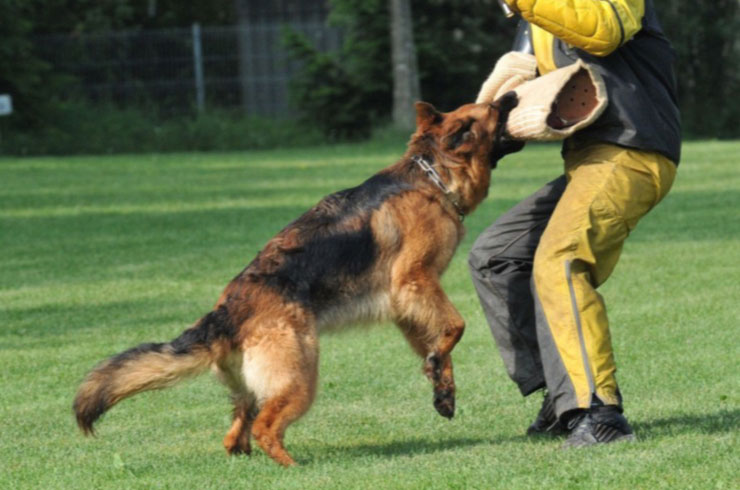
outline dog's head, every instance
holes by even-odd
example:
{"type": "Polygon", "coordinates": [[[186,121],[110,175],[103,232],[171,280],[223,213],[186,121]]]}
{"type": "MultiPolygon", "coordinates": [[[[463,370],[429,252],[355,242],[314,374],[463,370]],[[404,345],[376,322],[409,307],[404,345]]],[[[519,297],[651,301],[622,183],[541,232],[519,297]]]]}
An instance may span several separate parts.
{"type": "Polygon", "coordinates": [[[509,153],[519,151],[524,143],[508,139],[505,133],[506,120],[510,111],[517,106],[518,100],[515,92],[509,92],[491,104],[468,104],[448,113],[439,112],[431,104],[424,102],[416,102],[417,118],[417,130],[411,143],[417,142],[430,146],[435,153],[440,152],[447,159],[458,163],[477,164],[485,161],[490,168],[495,167],[499,159],[509,153]]]}
{"type": "Polygon", "coordinates": [[[490,104],[469,104],[447,113],[438,112],[431,104],[417,101],[417,129],[409,143],[409,153],[427,156],[446,169],[446,173],[451,177],[450,188],[461,197],[466,212],[472,211],[487,195],[490,178],[490,171],[504,155],[520,150],[524,143],[508,139],[505,133],[506,122],[510,111],[518,104],[517,94],[510,92],[490,104]]]}

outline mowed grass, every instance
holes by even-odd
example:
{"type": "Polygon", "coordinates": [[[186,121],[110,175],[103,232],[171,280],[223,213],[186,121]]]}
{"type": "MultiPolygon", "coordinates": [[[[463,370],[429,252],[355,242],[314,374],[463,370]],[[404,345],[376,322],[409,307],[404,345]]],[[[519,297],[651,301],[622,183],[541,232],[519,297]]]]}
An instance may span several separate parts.
{"type": "Polygon", "coordinates": [[[146,393],[120,403],[99,422],[97,438],[83,438],[73,420],[71,404],[78,382],[99,360],[142,342],[169,340],[210,309],[225,284],[248,263],[271,236],[329,192],[355,185],[401,156],[404,144],[385,142],[311,149],[245,153],[61,158],[0,159],[0,488],[740,488],[739,428],[740,210],[740,142],[688,142],[673,191],[639,226],[627,242],[619,267],[601,290],[607,300],[626,411],[640,442],[564,452],[560,440],[532,440],[522,436],[542,401],[539,395],[523,399],[506,376],[467,273],[466,256],[476,235],[497,216],[562,170],[557,146],[532,146],[504,161],[495,172],[489,198],[466,222],[468,233],[443,280],[446,290],[468,323],[466,333],[454,353],[458,390],[458,410],[452,422],[439,417],[432,407],[431,388],[420,372],[420,364],[394,326],[388,324],[350,329],[321,336],[320,392],[311,411],[287,431],[287,446],[301,466],[283,470],[257,449],[251,457],[226,458],[220,442],[231,421],[227,392],[208,374],[165,391],[146,393]]]}

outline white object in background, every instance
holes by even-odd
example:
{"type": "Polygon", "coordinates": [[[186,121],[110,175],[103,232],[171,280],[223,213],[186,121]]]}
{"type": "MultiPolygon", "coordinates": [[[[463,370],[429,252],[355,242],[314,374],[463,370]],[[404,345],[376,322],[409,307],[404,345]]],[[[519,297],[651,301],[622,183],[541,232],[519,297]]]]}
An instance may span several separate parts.
{"type": "Polygon", "coordinates": [[[12,99],[10,95],[4,94],[0,94],[0,116],[8,115],[12,114],[13,110],[12,103],[12,99]]]}

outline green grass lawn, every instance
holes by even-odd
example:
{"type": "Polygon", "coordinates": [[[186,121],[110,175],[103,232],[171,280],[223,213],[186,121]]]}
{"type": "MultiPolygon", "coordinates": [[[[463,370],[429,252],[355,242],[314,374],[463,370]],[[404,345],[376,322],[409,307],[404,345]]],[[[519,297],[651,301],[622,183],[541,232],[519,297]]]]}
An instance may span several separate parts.
{"type": "Polygon", "coordinates": [[[466,333],[455,351],[458,412],[450,422],[433,410],[431,388],[420,372],[421,364],[392,324],[357,328],[322,336],[320,390],[312,410],[288,430],[286,444],[301,466],[283,470],[257,449],[252,457],[227,458],[220,444],[231,418],[226,390],[208,374],[165,391],[145,393],[114,407],[98,425],[98,438],[83,438],[74,422],[70,405],[79,381],[99,360],[141,342],[169,340],[211,308],[224,285],[247,264],[271,236],[328,192],[355,185],[401,156],[403,143],[373,143],[312,149],[241,153],[59,158],[0,159],[0,488],[419,488],[740,488],[740,166],[740,142],[688,143],[673,191],[639,226],[627,243],[619,267],[601,290],[607,300],[626,411],[640,443],[562,452],[559,440],[529,440],[522,435],[542,401],[538,395],[523,400],[505,374],[467,273],[466,256],[476,235],[498,215],[561,171],[557,146],[533,146],[503,162],[495,172],[489,198],[467,222],[468,234],[443,280],[448,293],[468,323],[466,333]]]}

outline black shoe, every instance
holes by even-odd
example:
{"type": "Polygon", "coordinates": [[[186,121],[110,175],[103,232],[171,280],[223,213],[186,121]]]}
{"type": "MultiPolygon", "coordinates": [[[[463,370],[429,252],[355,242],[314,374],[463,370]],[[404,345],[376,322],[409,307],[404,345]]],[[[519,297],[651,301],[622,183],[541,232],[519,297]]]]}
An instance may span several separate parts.
{"type": "Polygon", "coordinates": [[[532,436],[544,435],[555,436],[563,435],[567,433],[567,429],[558,419],[555,413],[554,402],[546,391],[544,397],[539,413],[534,421],[527,430],[527,435],[532,436]]]}
{"type": "Polygon", "coordinates": [[[616,406],[602,406],[580,411],[571,417],[567,425],[570,433],[562,448],[584,447],[599,444],[621,441],[634,441],[635,437],[629,423],[616,406]]]}

